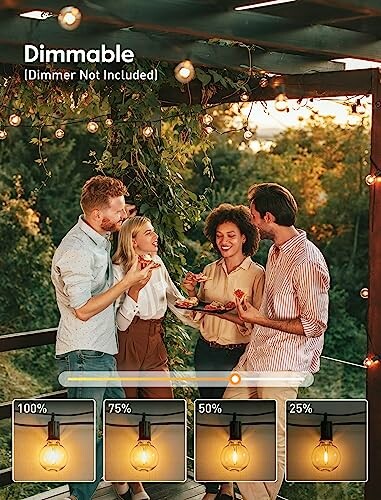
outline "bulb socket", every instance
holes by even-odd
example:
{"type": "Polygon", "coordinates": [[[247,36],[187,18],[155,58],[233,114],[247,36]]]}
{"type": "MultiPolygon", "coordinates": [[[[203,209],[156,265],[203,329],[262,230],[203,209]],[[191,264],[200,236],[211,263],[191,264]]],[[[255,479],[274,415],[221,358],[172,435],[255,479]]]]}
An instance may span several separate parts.
{"type": "Polygon", "coordinates": [[[151,423],[145,419],[145,415],[144,413],[142,419],[139,423],[139,440],[151,440],[151,423]]]}
{"type": "Polygon", "coordinates": [[[54,419],[54,414],[52,414],[52,418],[51,419],[48,423],[48,440],[60,440],[60,423],[54,419]]]}
{"type": "Polygon", "coordinates": [[[321,440],[328,440],[332,441],[333,437],[333,429],[332,422],[327,420],[327,414],[324,414],[324,418],[322,422],[321,423],[321,440]]]}
{"type": "Polygon", "coordinates": [[[236,414],[233,414],[233,419],[230,423],[230,440],[242,440],[242,423],[236,419],[236,414]]]}

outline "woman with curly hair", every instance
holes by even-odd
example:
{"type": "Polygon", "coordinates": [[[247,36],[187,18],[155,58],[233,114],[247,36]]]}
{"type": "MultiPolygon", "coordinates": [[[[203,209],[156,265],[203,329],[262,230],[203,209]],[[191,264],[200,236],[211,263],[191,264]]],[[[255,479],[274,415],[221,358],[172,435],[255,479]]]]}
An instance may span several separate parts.
{"type": "MultiPolygon", "coordinates": [[[[250,210],[242,205],[221,204],[210,213],[205,222],[204,234],[221,257],[204,268],[205,277],[188,272],[182,284],[192,298],[197,296],[200,301],[209,303],[216,301],[221,303],[234,302],[235,290],[241,290],[249,303],[259,308],[261,302],[264,284],[264,269],[251,259],[258,249],[259,235],[257,228],[253,225],[250,210]],[[198,292],[195,288],[199,285],[198,292]]],[[[239,318],[235,311],[217,315],[201,313],[197,313],[194,319],[199,323],[200,335],[195,349],[194,362],[196,371],[230,371],[235,367],[249,342],[251,332],[239,318]]],[[[234,495],[232,484],[228,483],[222,485],[220,490],[218,483],[206,483],[206,493],[203,500],[227,500],[234,495]]],[[[201,399],[221,399],[226,387],[199,387],[201,399]]]]}

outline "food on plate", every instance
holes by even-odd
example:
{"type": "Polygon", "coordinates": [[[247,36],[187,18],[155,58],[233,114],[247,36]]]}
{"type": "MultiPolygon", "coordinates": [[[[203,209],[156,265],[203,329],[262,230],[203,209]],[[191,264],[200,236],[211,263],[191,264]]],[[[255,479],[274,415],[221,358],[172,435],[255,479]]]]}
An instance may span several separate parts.
{"type": "Polygon", "coordinates": [[[242,303],[246,297],[246,293],[240,289],[236,289],[235,291],[234,289],[234,296],[238,298],[239,302],[241,302],[242,303]]]}
{"type": "Polygon", "coordinates": [[[235,302],[231,301],[230,301],[226,303],[225,304],[225,309],[234,309],[236,306],[235,302]]]}
{"type": "Polygon", "coordinates": [[[213,301],[210,303],[205,305],[204,309],[209,311],[218,310],[225,310],[226,308],[226,306],[222,303],[217,301],[213,301]]]}
{"type": "Polygon", "coordinates": [[[154,266],[153,264],[152,269],[155,269],[161,266],[159,263],[153,261],[152,257],[148,254],[146,255],[138,255],[138,262],[140,266],[141,269],[143,269],[153,262],[154,266]]]}
{"type": "Polygon", "coordinates": [[[197,297],[190,297],[182,299],[177,299],[175,302],[175,306],[183,308],[191,308],[195,306],[197,306],[198,302],[199,302],[197,297]]]}

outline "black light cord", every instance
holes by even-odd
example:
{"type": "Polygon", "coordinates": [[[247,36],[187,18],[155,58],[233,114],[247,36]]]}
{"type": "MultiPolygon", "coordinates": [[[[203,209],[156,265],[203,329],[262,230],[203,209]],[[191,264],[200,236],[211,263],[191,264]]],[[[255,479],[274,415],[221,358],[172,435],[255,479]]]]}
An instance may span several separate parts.
{"type": "MultiPolygon", "coordinates": [[[[339,425],[366,425],[366,423],[364,422],[332,422],[332,425],[336,426],[339,425]]],[[[287,423],[288,426],[299,427],[311,427],[320,428],[320,424],[303,424],[287,423]]]]}
{"type": "MultiPolygon", "coordinates": [[[[43,428],[47,428],[48,426],[48,424],[42,424],[38,425],[30,424],[26,424],[14,422],[14,425],[17,426],[24,427],[43,428]]],[[[93,422],[73,422],[61,423],[60,421],[60,426],[79,425],[91,425],[95,423],[93,422]]]]}
{"type": "MultiPolygon", "coordinates": [[[[276,422],[242,422],[243,427],[244,426],[249,425],[249,426],[262,425],[275,425],[276,422]]],[[[221,424],[221,425],[208,424],[200,423],[195,424],[198,426],[207,427],[215,427],[219,428],[228,427],[231,425],[229,424],[224,424],[226,425],[221,424]]]]}
{"type": "MultiPolygon", "coordinates": [[[[83,415],[92,414],[95,412],[91,411],[86,411],[88,412],[84,412],[73,414],[62,414],[53,412],[51,413],[39,413],[36,415],[41,416],[52,416],[67,417],[81,416],[83,415]]],[[[20,414],[24,414],[23,412],[15,411],[15,413],[20,414]]]]}
{"type": "MultiPolygon", "coordinates": [[[[139,427],[139,424],[119,424],[107,423],[104,425],[112,427],[122,427],[135,428],[139,427]]],[[[151,426],[154,425],[181,425],[185,426],[185,422],[151,422],[151,426]]]]}

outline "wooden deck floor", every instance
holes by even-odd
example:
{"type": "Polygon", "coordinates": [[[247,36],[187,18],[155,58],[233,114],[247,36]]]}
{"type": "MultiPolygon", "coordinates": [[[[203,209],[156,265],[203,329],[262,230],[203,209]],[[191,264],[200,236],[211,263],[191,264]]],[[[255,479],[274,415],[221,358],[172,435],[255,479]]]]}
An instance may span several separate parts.
{"type": "MultiPolygon", "coordinates": [[[[144,485],[152,500],[201,500],[205,491],[205,487],[197,483],[190,479],[189,479],[184,483],[148,483],[144,485]]],[[[70,494],[67,485],[55,489],[29,497],[28,500],[61,500],[70,494]]],[[[102,482],[99,486],[92,499],[103,500],[116,500],[117,498],[110,483],[102,482]]]]}

